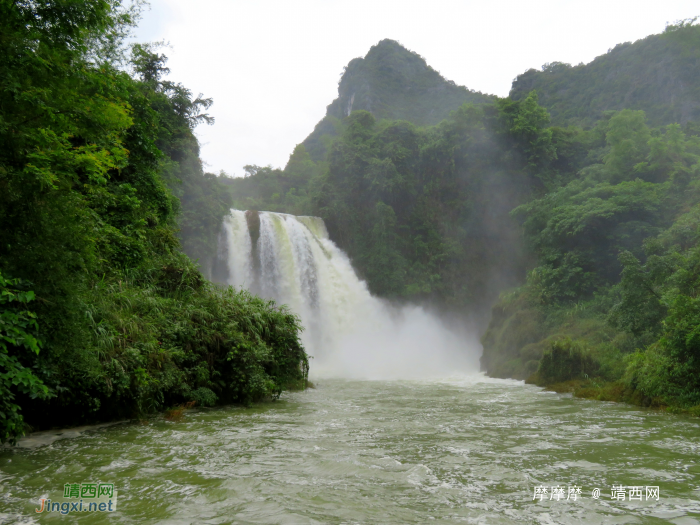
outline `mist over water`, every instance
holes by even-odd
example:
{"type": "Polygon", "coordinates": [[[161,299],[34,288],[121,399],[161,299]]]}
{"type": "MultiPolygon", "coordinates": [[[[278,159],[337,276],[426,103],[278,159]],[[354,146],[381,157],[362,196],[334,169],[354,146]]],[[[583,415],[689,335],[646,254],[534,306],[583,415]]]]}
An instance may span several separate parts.
{"type": "Polygon", "coordinates": [[[346,254],[330,240],[323,219],[268,212],[247,212],[233,209],[224,221],[219,258],[226,271],[226,282],[287,305],[301,317],[304,328],[302,338],[307,351],[312,357],[311,377],[331,377],[361,379],[416,379],[477,373],[480,348],[477,337],[466,330],[451,330],[438,316],[417,305],[397,307],[371,295],[365,282],[358,278],[346,254]]]}

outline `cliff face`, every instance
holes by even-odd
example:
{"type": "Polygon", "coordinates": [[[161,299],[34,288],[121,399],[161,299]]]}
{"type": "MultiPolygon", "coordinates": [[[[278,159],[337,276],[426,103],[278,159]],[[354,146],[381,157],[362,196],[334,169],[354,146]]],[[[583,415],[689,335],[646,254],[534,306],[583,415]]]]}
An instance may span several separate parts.
{"type": "Polygon", "coordinates": [[[510,95],[515,100],[523,99],[532,89],[537,90],[540,104],[549,110],[554,124],[590,126],[602,117],[605,110],[640,109],[646,112],[649,124],[655,126],[678,122],[682,124],[700,120],[700,26],[681,25],[669,27],[663,34],[649,36],[636,42],[621,44],[586,65],[573,66],[562,63],[545,64],[541,71],[532,69],[518,76],[513,83],[510,95]]]}
{"type": "Polygon", "coordinates": [[[446,80],[417,54],[406,49],[393,40],[383,40],[371,48],[365,58],[356,58],[349,63],[339,85],[339,96],[328,108],[328,115],[338,118],[346,117],[351,110],[368,110],[378,119],[407,120],[419,125],[431,125],[436,124],[448,116],[450,112],[466,102],[473,102],[477,103],[489,101],[493,98],[473,91],[446,80]]]}
{"type": "Polygon", "coordinates": [[[303,144],[314,160],[320,160],[325,156],[327,137],[334,136],[337,122],[355,110],[367,110],[378,119],[406,120],[418,125],[434,125],[445,119],[449,113],[467,102],[482,103],[492,101],[494,97],[470,90],[445,79],[435,70],[429,66],[421,56],[408,50],[396,41],[386,39],[371,48],[365,57],[353,59],[347,66],[339,84],[338,97],[328,106],[326,115],[303,144]]]}

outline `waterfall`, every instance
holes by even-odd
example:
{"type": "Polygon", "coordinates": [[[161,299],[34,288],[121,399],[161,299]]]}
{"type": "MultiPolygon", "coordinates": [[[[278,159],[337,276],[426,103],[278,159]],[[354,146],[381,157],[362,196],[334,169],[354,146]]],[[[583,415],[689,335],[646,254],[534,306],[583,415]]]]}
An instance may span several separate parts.
{"type": "Polygon", "coordinates": [[[287,305],[301,318],[304,329],[302,337],[307,352],[312,356],[312,376],[380,379],[430,377],[477,371],[480,348],[474,336],[447,329],[439,319],[418,306],[393,307],[384,301],[371,295],[365,282],[358,278],[347,255],[330,240],[323,220],[317,217],[296,216],[279,213],[232,210],[224,221],[220,242],[219,265],[224,270],[219,279],[230,285],[246,288],[257,294],[287,305]]]}

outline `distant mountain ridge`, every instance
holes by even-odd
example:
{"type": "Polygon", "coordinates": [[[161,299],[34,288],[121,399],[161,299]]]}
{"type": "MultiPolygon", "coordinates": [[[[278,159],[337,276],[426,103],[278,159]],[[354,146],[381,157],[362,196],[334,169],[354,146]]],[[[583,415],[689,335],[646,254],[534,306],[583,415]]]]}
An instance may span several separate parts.
{"type": "Polygon", "coordinates": [[[588,64],[573,65],[557,62],[546,64],[541,71],[531,69],[516,77],[509,95],[513,100],[523,100],[532,89],[537,91],[540,104],[549,110],[553,124],[590,126],[602,117],[605,111],[628,109],[644,110],[651,125],[657,126],[677,122],[681,124],[700,120],[700,26],[692,24],[691,20],[667,27],[664,33],[649,36],[636,42],[619,44],[607,53],[598,57],[588,64]]]}
{"type": "MultiPolygon", "coordinates": [[[[587,127],[601,119],[606,112],[627,109],[645,110],[649,124],[653,126],[700,121],[700,26],[687,21],[667,27],[664,33],[649,36],[633,43],[622,43],[589,63],[575,66],[559,62],[545,64],[541,70],[531,69],[518,76],[513,82],[509,97],[514,100],[522,100],[533,90],[537,91],[540,104],[548,110],[553,124],[561,126],[576,125],[587,127]]],[[[481,104],[493,102],[497,97],[466,88],[446,79],[426,63],[424,58],[393,40],[385,39],[372,46],[364,58],[352,59],[345,69],[338,86],[338,96],[327,108],[326,115],[302,143],[314,162],[324,160],[330,144],[341,131],[340,121],[356,110],[367,110],[378,119],[405,120],[420,126],[434,125],[448,117],[450,113],[465,103],[481,104]]]]}
{"type": "Polygon", "coordinates": [[[417,53],[410,51],[394,40],[385,39],[373,46],[364,58],[355,58],[349,62],[339,83],[338,96],[327,108],[327,113],[303,143],[314,161],[324,159],[329,139],[338,134],[338,122],[355,110],[366,110],[373,114],[376,119],[406,120],[418,125],[434,125],[448,117],[450,112],[469,102],[478,104],[492,102],[495,97],[471,90],[444,78],[417,53]]]}

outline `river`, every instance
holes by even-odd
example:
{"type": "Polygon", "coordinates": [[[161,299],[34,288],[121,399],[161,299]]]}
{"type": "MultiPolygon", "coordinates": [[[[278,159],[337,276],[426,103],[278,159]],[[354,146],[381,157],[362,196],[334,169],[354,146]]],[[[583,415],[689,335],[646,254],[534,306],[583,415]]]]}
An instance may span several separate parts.
{"type": "Polygon", "coordinates": [[[700,420],[693,418],[618,404],[576,399],[511,380],[496,380],[477,375],[430,381],[372,381],[320,380],[315,389],[284,394],[280,400],[249,407],[227,407],[189,410],[179,422],[157,416],[144,424],[130,423],[92,431],[39,448],[0,451],[0,522],[103,523],[105,514],[36,514],[40,497],[61,501],[65,483],[110,483],[118,493],[117,511],[109,513],[110,523],[370,524],[447,523],[700,523],[700,420]],[[611,498],[613,486],[625,485],[625,500],[611,498]],[[629,500],[629,487],[641,486],[642,500],[629,500]],[[659,486],[658,499],[646,497],[646,487],[659,486]],[[550,494],[552,486],[565,489],[559,500],[550,494]],[[547,487],[547,495],[533,499],[536,487],[547,487]],[[582,489],[575,501],[568,493],[569,487],[582,489]],[[596,487],[601,491],[598,500],[591,495],[596,487]]]}

